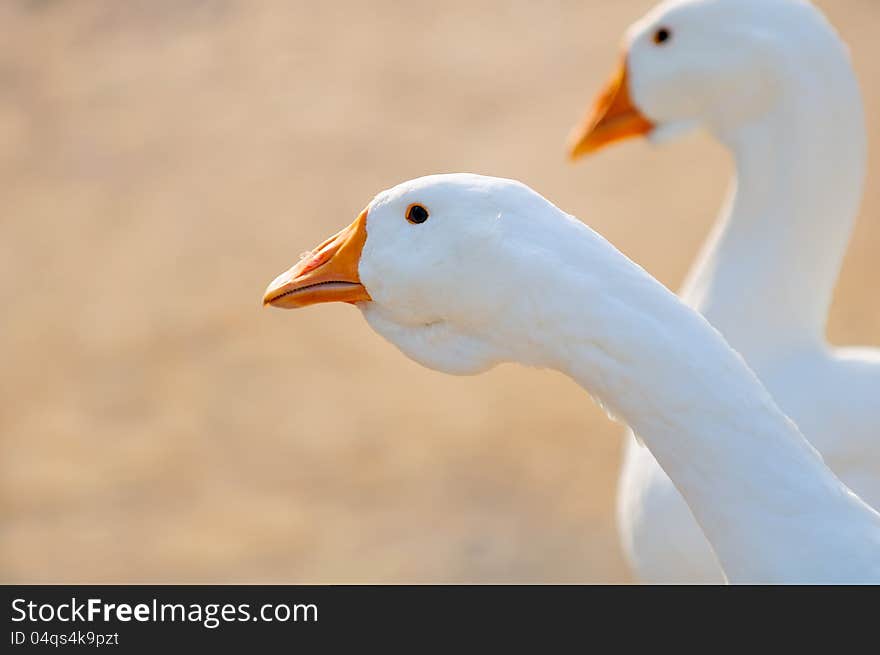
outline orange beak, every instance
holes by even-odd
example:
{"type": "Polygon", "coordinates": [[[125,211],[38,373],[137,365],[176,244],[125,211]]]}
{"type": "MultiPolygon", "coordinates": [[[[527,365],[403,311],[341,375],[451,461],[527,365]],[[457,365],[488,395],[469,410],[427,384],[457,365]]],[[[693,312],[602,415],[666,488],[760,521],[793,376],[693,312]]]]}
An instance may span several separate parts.
{"type": "Polygon", "coordinates": [[[360,280],[358,271],[362,249],[366,239],[366,228],[367,210],[365,209],[353,223],[320,245],[293,267],[270,283],[264,295],[263,304],[281,308],[290,309],[326,302],[343,302],[354,303],[372,300],[360,280]]]}
{"type": "Polygon", "coordinates": [[[654,128],[654,124],[643,115],[634,105],[629,90],[628,68],[624,56],[618,69],[596,100],[584,119],[572,132],[569,138],[568,149],[569,158],[573,161],[585,155],[595,152],[612,143],[648,133],[654,128]]]}

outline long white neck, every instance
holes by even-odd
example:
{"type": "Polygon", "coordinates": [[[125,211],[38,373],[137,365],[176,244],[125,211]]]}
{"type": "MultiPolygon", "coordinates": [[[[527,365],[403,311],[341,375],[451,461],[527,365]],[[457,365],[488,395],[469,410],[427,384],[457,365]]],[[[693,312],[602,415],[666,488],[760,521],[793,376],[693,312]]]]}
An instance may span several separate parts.
{"type": "Polygon", "coordinates": [[[571,376],[640,436],[683,495],[714,548],[724,571],[732,582],[833,582],[880,580],[880,517],[844,487],[776,404],[743,360],[705,319],[596,235],[578,229],[561,237],[557,261],[517,316],[506,320],[501,339],[521,345],[514,358],[524,362],[555,368],[571,376]],[[561,302],[547,288],[566,289],[565,297],[582,299],[581,303],[561,302]],[[605,270],[601,279],[592,278],[587,270],[605,270]]]}
{"type": "Polygon", "coordinates": [[[859,207],[866,167],[866,142],[862,99],[844,47],[833,43],[819,50],[827,56],[818,60],[801,59],[793,64],[772,110],[749,124],[714,128],[713,132],[734,154],[736,174],[728,200],[711,235],[684,286],[681,296],[724,333],[729,342],[745,356],[806,342],[817,343],[824,339],[826,319],[837,277],[859,207]]]}

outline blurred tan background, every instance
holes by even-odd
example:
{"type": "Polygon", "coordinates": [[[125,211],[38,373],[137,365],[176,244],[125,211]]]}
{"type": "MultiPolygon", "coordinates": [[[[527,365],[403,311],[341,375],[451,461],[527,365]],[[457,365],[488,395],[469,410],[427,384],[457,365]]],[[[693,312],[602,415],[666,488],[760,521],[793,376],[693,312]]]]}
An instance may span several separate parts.
{"type": "MultiPolygon", "coordinates": [[[[420,368],[377,337],[350,306],[326,306],[296,313],[260,309],[262,289],[304,250],[353,219],[374,193],[405,179],[432,172],[469,171],[519,178],[585,220],[669,286],[677,288],[715,216],[731,169],[724,151],[702,135],[660,149],[629,143],[575,167],[563,160],[564,137],[615,63],[621,31],[654,0],[339,2],[328,3],[171,0],[5,0],[0,8],[0,293],[3,327],[0,343],[0,582],[624,582],[630,579],[617,545],[612,509],[622,433],[572,382],[556,374],[506,366],[478,378],[452,378],[420,368]]],[[[828,0],[821,3],[851,45],[868,107],[872,151],[868,193],[833,308],[829,334],[836,342],[880,344],[880,42],[880,5],[874,0],[828,0]]]]}

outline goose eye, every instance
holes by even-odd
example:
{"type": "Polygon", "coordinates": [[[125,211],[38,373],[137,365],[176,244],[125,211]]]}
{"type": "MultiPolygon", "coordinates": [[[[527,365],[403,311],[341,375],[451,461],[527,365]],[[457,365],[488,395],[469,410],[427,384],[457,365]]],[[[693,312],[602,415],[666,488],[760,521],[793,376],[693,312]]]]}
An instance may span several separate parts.
{"type": "Polygon", "coordinates": [[[653,38],[653,42],[658,45],[662,45],[670,40],[672,36],[672,33],[670,29],[665,27],[661,27],[654,33],[653,38]]]}
{"type": "Polygon", "coordinates": [[[428,210],[422,205],[416,203],[411,205],[407,208],[406,215],[407,221],[414,224],[420,224],[425,222],[429,216],[428,210]]]}

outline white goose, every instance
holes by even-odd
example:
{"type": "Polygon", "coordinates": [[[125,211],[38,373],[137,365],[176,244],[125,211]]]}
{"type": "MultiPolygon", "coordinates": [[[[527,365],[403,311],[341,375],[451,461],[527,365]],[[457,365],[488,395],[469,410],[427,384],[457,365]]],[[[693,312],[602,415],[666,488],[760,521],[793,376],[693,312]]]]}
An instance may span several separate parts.
{"type": "Polygon", "coordinates": [[[329,301],[355,302],[371,326],[410,357],[429,367],[456,374],[475,374],[507,360],[562,371],[592,393],[607,410],[633,427],[675,481],[714,548],[730,582],[880,582],[880,516],[844,486],[780,410],[747,365],[708,322],[593,231],[517,181],[457,174],[422,177],[380,193],[355,221],[269,285],[263,302],[288,309],[329,301]]]}
{"type": "MultiPolygon", "coordinates": [[[[662,138],[690,126],[703,126],[732,151],[737,172],[729,199],[680,296],[702,313],[746,359],[781,407],[797,424],[836,474],[869,504],[880,508],[880,350],[831,348],[825,341],[825,323],[835,283],[861,198],[866,160],[866,140],[861,96],[845,45],[817,8],[801,0],[678,0],[662,4],[626,32],[624,64],[583,124],[574,132],[570,153],[576,157],[632,135],[647,134],[662,138]]],[[[651,453],[629,438],[620,482],[618,512],[623,546],[639,579],[653,582],[708,582],[721,580],[717,562],[680,494],[651,453]]]]}

